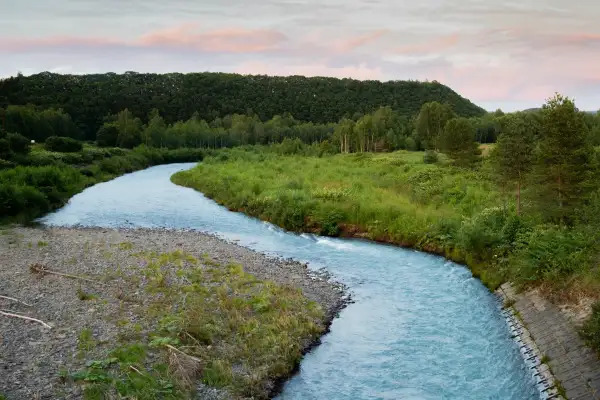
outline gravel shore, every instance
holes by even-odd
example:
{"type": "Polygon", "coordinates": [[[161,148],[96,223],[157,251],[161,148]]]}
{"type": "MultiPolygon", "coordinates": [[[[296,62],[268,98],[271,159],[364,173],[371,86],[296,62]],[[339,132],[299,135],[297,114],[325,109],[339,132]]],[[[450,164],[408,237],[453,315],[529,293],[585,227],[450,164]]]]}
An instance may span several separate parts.
{"type": "MultiPolygon", "coordinates": [[[[50,325],[51,329],[31,321],[0,315],[0,394],[9,399],[81,399],[83,395],[80,385],[67,385],[60,377],[61,371],[74,371],[85,365],[85,360],[77,358],[79,338],[82,327],[90,327],[97,342],[110,343],[116,340],[118,328],[110,317],[122,311],[124,296],[141,297],[141,301],[131,303],[129,312],[134,319],[135,308],[143,304],[144,293],[118,279],[105,279],[115,273],[136,274],[128,269],[136,263],[135,253],[151,251],[161,253],[179,250],[198,258],[207,256],[219,263],[235,262],[242,265],[244,270],[259,279],[299,288],[306,297],[320,304],[327,315],[325,323],[327,327],[349,299],[343,286],[334,282],[325,274],[309,270],[305,264],[269,257],[210,235],[197,232],[147,229],[55,228],[34,228],[16,227],[0,231],[0,296],[14,297],[30,306],[0,298],[0,310],[39,319],[50,325]],[[36,264],[61,273],[91,278],[93,282],[51,274],[36,274],[31,271],[31,266],[36,264]],[[82,301],[82,293],[96,293],[101,301],[82,301]]],[[[227,398],[225,393],[199,385],[198,398],[210,399],[227,398]]],[[[306,351],[317,343],[302,343],[306,351]]],[[[281,382],[271,382],[275,392],[281,382]]]]}

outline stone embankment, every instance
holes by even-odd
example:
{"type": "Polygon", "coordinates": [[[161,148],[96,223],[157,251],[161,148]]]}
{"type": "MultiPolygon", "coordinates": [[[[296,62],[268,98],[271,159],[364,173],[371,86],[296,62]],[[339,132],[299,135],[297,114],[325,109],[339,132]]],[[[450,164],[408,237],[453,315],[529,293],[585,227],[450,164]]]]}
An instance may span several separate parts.
{"type": "Polygon", "coordinates": [[[595,400],[600,400],[600,362],[594,352],[588,348],[579,336],[573,322],[557,307],[533,292],[517,293],[510,284],[504,284],[496,291],[506,306],[503,312],[525,359],[535,378],[542,394],[542,399],[595,400]]]}

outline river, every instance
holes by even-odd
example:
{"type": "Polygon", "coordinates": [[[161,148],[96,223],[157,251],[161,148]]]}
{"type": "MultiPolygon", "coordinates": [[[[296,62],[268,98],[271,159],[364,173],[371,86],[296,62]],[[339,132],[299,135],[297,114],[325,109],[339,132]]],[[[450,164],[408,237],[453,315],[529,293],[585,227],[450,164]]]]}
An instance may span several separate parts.
{"type": "Polygon", "coordinates": [[[436,399],[478,400],[489,399],[516,400],[540,399],[540,394],[500,312],[498,300],[466,268],[436,256],[401,248],[357,240],[346,240],[288,233],[267,223],[228,211],[194,190],[175,185],[168,180],[174,172],[191,168],[193,163],[157,166],[93,186],[73,197],[65,207],[41,219],[47,225],[72,226],[189,228],[212,233],[258,251],[307,262],[311,268],[325,268],[350,288],[355,303],[348,306],[332,324],[330,333],[323,338],[323,342],[302,360],[300,372],[287,383],[278,400],[338,399],[436,399]]]}

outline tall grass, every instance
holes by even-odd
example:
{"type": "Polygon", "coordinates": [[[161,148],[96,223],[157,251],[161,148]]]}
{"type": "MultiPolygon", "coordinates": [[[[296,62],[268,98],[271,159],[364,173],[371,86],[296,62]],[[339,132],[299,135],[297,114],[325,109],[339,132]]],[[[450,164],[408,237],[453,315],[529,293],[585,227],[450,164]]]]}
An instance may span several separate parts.
{"type": "Polygon", "coordinates": [[[545,283],[557,293],[584,281],[588,293],[594,293],[600,285],[593,269],[593,259],[598,250],[596,234],[580,225],[576,230],[538,224],[535,214],[520,218],[516,216],[511,194],[499,187],[488,172],[490,166],[485,163],[477,172],[450,166],[442,157],[437,164],[425,164],[422,153],[404,151],[385,154],[359,154],[328,156],[280,155],[275,149],[254,149],[224,150],[214,157],[209,157],[194,169],[177,173],[172,178],[173,182],[199,190],[232,210],[241,211],[293,231],[307,231],[330,236],[359,237],[400,245],[438,254],[467,265],[491,290],[508,279],[522,286],[545,283]]]}

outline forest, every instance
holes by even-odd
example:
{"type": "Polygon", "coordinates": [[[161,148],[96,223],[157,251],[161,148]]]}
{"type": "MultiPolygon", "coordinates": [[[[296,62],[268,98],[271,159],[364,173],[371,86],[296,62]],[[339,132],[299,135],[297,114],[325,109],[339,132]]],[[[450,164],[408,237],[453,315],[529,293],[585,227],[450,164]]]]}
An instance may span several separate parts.
{"type": "Polygon", "coordinates": [[[458,115],[468,117],[485,115],[485,111],[438,82],[396,81],[386,82],[318,77],[308,78],[300,76],[274,77],[261,75],[249,76],[222,73],[154,74],[144,74],[129,72],[124,74],[62,75],[45,72],[25,77],[21,75],[0,81],[0,105],[23,105],[32,104],[41,109],[61,109],[72,117],[75,126],[79,128],[83,139],[93,140],[105,117],[128,109],[135,118],[146,120],[152,109],[158,109],[167,124],[188,120],[195,114],[198,119],[209,121],[235,114],[254,115],[263,122],[277,115],[291,114],[296,120],[320,124],[336,122],[343,117],[351,118],[372,112],[383,106],[389,106],[401,115],[409,117],[417,113],[423,103],[434,101],[449,104],[458,115]]]}

